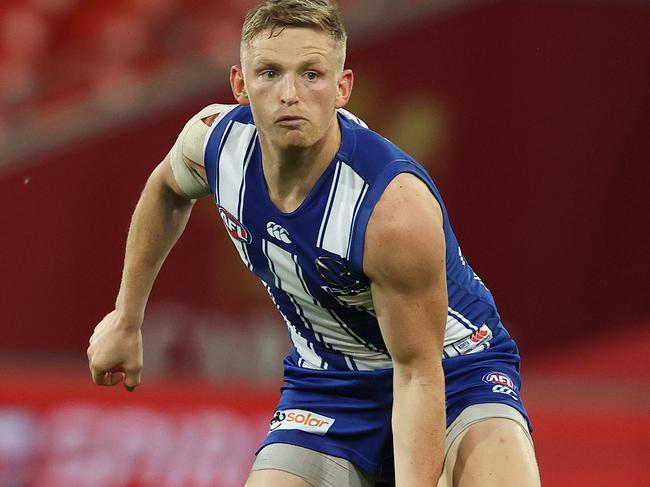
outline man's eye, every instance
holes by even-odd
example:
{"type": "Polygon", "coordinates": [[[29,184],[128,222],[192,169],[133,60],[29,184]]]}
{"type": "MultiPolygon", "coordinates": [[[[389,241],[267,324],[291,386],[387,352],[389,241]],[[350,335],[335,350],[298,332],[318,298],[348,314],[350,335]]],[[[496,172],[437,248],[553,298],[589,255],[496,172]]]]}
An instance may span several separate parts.
{"type": "Polygon", "coordinates": [[[274,71],[268,70],[262,73],[262,76],[267,79],[274,79],[277,75],[278,74],[274,71]]]}
{"type": "Polygon", "coordinates": [[[313,72],[307,72],[306,75],[307,79],[311,81],[315,80],[319,77],[318,73],[311,71],[313,72]]]}

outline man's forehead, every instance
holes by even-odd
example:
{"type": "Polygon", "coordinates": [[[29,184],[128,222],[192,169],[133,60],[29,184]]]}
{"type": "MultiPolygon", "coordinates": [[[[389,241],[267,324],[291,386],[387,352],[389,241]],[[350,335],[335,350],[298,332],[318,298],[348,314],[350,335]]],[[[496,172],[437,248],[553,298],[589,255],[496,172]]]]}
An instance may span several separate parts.
{"type": "Polygon", "coordinates": [[[270,29],[263,31],[251,40],[250,44],[245,48],[253,57],[264,56],[270,56],[277,57],[279,50],[292,52],[303,56],[312,54],[316,56],[325,56],[337,50],[337,43],[333,38],[320,29],[300,27],[288,27],[280,30],[272,36],[270,36],[270,29]]]}
{"type": "Polygon", "coordinates": [[[335,58],[331,50],[325,51],[312,46],[308,46],[303,49],[297,49],[289,56],[284,53],[272,48],[260,48],[252,50],[248,56],[249,60],[254,63],[265,64],[282,64],[295,62],[313,64],[331,61],[335,58]]]}

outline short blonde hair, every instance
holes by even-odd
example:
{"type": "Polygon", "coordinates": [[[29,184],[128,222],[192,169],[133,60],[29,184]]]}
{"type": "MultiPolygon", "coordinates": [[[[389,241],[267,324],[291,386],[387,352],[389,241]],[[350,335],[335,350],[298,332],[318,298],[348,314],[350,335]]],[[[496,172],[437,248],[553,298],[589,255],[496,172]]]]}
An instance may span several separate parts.
{"type": "Polygon", "coordinates": [[[343,25],[340,12],[335,0],[266,0],[247,12],[244,20],[241,37],[241,54],[242,60],[245,48],[249,47],[253,40],[264,31],[269,31],[269,38],[280,35],[283,30],[288,27],[308,27],[320,29],[326,33],[341,47],[342,55],[340,64],[341,70],[344,64],[347,38],[347,34],[343,25]]]}

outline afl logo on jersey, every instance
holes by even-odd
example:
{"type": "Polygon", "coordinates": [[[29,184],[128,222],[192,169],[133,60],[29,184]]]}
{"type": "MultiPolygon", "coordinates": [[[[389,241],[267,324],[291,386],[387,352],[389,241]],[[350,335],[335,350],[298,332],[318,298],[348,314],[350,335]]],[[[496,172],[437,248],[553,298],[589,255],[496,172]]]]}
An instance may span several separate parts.
{"type": "Polygon", "coordinates": [[[482,379],[485,382],[508,387],[514,389],[515,387],[513,382],[508,375],[497,371],[493,371],[484,375],[482,379]]]}
{"type": "Polygon", "coordinates": [[[220,215],[224,225],[233,239],[249,244],[252,242],[251,234],[235,217],[226,210],[220,206],[218,206],[220,215]]]}
{"type": "Polygon", "coordinates": [[[492,392],[495,393],[507,395],[511,397],[514,401],[519,401],[518,396],[517,389],[511,378],[505,374],[497,371],[493,371],[484,375],[482,379],[485,383],[492,384],[492,392]]]}

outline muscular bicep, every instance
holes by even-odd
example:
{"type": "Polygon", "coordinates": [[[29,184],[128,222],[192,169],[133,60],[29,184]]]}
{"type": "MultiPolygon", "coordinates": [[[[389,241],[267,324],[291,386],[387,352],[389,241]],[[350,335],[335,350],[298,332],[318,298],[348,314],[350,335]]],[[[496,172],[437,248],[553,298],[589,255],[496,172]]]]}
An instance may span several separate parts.
{"type": "Polygon", "coordinates": [[[374,209],[366,231],[364,257],[364,271],[371,281],[372,298],[383,337],[396,365],[405,365],[419,367],[440,360],[447,314],[447,295],[445,261],[445,241],[440,206],[426,185],[413,174],[401,174],[390,183],[374,209]]]}

